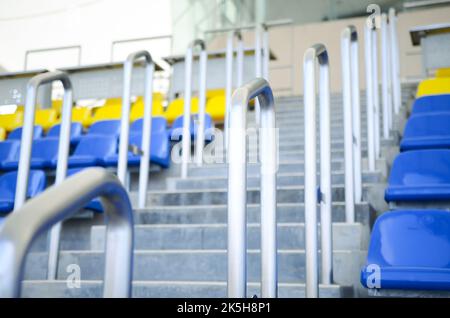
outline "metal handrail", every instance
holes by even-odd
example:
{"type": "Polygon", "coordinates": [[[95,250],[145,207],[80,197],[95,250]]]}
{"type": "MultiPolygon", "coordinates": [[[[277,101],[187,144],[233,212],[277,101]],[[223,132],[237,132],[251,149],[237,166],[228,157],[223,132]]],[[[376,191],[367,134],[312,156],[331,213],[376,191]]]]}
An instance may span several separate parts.
{"type": "Polygon", "coordinates": [[[316,98],[316,62],[319,66],[320,126],[320,199],[322,278],[322,283],[329,284],[333,281],[332,244],[332,228],[331,207],[332,203],[331,188],[331,146],[330,123],[330,97],[329,64],[327,49],[323,44],[316,44],[305,51],[304,58],[304,99],[305,147],[304,152],[305,156],[304,163],[305,184],[304,191],[305,219],[306,273],[306,297],[315,298],[319,296],[318,287],[318,258],[317,213],[316,208],[318,200],[316,174],[316,98]]]}
{"type": "Polygon", "coordinates": [[[383,138],[388,140],[392,126],[393,104],[392,87],[392,74],[391,70],[392,66],[392,58],[390,50],[390,36],[388,28],[389,28],[387,15],[384,12],[381,16],[381,59],[382,65],[381,69],[382,73],[382,96],[383,118],[383,138]]]}
{"type": "MultiPolygon", "coordinates": [[[[21,145],[16,188],[14,208],[15,211],[21,208],[25,202],[27,193],[29,177],[30,166],[33,138],[33,131],[38,89],[41,85],[47,84],[56,81],[61,81],[64,87],[64,91],[61,126],[58,149],[58,156],[56,172],[56,184],[60,183],[66,178],[70,143],[71,118],[73,98],[72,85],[67,74],[60,71],[55,71],[37,75],[30,80],[27,85],[27,90],[23,128],[21,139],[21,145]]],[[[47,273],[48,279],[52,279],[56,276],[57,260],[61,225],[57,224],[50,232],[49,242],[48,271],[47,273]]]]}
{"type": "Polygon", "coordinates": [[[129,54],[124,64],[123,81],[122,111],[121,122],[121,130],[119,143],[118,164],[118,177],[122,184],[126,184],[128,164],[129,138],[131,98],[131,93],[132,73],[135,61],[143,57],[146,62],[145,72],[144,95],[144,114],[142,130],[142,154],[140,162],[139,187],[138,194],[138,208],[145,208],[149,173],[151,142],[153,91],[153,78],[155,66],[150,53],[146,51],[139,51],[129,54]]]}
{"type": "Polygon", "coordinates": [[[100,168],[91,168],[83,171],[50,188],[38,196],[28,201],[22,208],[11,215],[4,222],[0,231],[0,258],[2,262],[0,269],[0,298],[9,297],[20,297],[21,283],[24,276],[25,257],[34,241],[52,226],[77,213],[82,207],[93,199],[100,196],[105,207],[106,219],[108,223],[107,236],[104,285],[103,289],[104,297],[131,297],[132,268],[133,260],[133,217],[131,205],[127,193],[115,176],[100,168]]]}
{"type": "Polygon", "coordinates": [[[247,122],[246,118],[247,112],[247,106],[250,100],[257,97],[261,106],[260,120],[261,126],[260,131],[259,154],[261,162],[260,174],[261,236],[261,294],[263,298],[277,297],[277,250],[276,191],[277,147],[275,114],[273,94],[268,82],[263,79],[256,79],[239,88],[234,92],[232,106],[230,114],[230,136],[228,148],[228,158],[229,162],[228,169],[228,298],[246,298],[247,236],[246,226],[247,164],[247,138],[246,134],[247,122]]]}
{"type": "Polygon", "coordinates": [[[191,150],[190,120],[191,114],[192,79],[193,51],[196,46],[200,46],[199,69],[199,122],[197,130],[196,143],[196,161],[198,165],[201,165],[203,161],[204,135],[205,125],[206,89],[206,72],[207,58],[206,45],[204,41],[200,39],[196,39],[189,44],[185,57],[185,81],[184,106],[182,140],[182,156],[181,177],[186,179],[188,172],[188,166],[191,150]]]}
{"type": "Polygon", "coordinates": [[[375,158],[378,159],[380,158],[380,149],[381,145],[380,136],[380,107],[379,94],[378,59],[378,36],[376,27],[374,27],[371,32],[372,38],[372,74],[373,78],[372,82],[373,88],[373,94],[374,116],[375,152],[375,158]]]}
{"type": "Polygon", "coordinates": [[[376,156],[375,145],[375,108],[374,101],[373,68],[372,64],[373,64],[372,56],[373,48],[373,41],[372,36],[373,30],[373,26],[365,25],[364,31],[365,33],[365,64],[366,86],[366,97],[367,119],[367,139],[368,147],[367,145],[368,156],[368,167],[371,172],[375,171],[376,156]]]}
{"type": "Polygon", "coordinates": [[[241,87],[243,83],[244,54],[244,45],[242,35],[240,30],[234,30],[228,34],[227,42],[226,55],[226,90],[225,94],[226,98],[226,105],[224,125],[225,135],[225,148],[229,147],[228,146],[229,134],[229,119],[231,110],[233,87],[233,60],[234,54],[233,41],[236,36],[238,41],[237,48],[237,56],[236,60],[237,68],[237,79],[236,86],[241,87]]]}
{"type": "Polygon", "coordinates": [[[390,8],[389,11],[390,42],[391,54],[391,59],[392,65],[391,69],[392,75],[393,95],[394,107],[395,114],[398,114],[402,105],[401,83],[400,80],[400,68],[399,45],[397,29],[397,20],[396,13],[394,8],[390,8]]]}
{"type": "Polygon", "coordinates": [[[342,65],[343,87],[343,101],[345,148],[345,200],[346,222],[353,223],[355,219],[355,203],[360,203],[362,198],[361,155],[360,101],[359,78],[359,50],[357,29],[353,26],[348,26],[341,32],[341,51],[342,65]]]}

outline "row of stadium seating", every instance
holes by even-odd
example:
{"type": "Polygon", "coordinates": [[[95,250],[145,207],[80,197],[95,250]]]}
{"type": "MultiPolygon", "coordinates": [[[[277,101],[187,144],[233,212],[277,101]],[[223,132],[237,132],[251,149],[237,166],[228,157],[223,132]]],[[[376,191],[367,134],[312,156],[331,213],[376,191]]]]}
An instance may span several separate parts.
{"type": "MultiPolygon", "coordinates": [[[[86,128],[99,121],[121,119],[122,102],[120,97],[106,100],[104,106],[95,109],[77,106],[72,109],[72,121],[80,123],[86,128]]],[[[152,113],[153,116],[161,116],[165,118],[170,125],[181,118],[184,112],[184,99],[180,98],[174,99],[164,111],[163,100],[160,94],[154,94],[152,113]]],[[[225,114],[225,98],[223,90],[214,90],[208,92],[207,96],[206,113],[216,122],[223,122],[225,114]]],[[[41,126],[46,131],[58,124],[62,106],[62,100],[54,100],[51,109],[36,109],[35,124],[41,126]]],[[[23,106],[19,106],[14,114],[0,115],[0,141],[6,139],[6,134],[22,126],[23,120],[23,106]]],[[[132,122],[144,116],[144,102],[142,97],[138,97],[136,101],[131,105],[130,120],[132,122]]],[[[199,102],[198,97],[191,98],[191,114],[198,114],[199,102]]]]}
{"type": "Polygon", "coordinates": [[[401,153],[394,159],[385,193],[385,199],[390,205],[391,210],[381,215],[374,225],[368,253],[367,264],[361,273],[361,283],[368,288],[377,288],[383,290],[407,290],[423,291],[450,290],[450,213],[447,207],[450,200],[450,77],[445,77],[445,70],[438,72],[438,77],[421,82],[410,116],[405,128],[400,148],[401,153]],[[378,266],[378,285],[374,285],[374,265],[378,266]]]}

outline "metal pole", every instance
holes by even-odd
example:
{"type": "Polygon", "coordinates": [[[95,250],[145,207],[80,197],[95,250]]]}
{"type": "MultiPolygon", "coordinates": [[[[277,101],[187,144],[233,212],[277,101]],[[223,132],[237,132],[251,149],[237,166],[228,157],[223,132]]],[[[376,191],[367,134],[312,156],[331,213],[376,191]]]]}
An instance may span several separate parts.
{"type": "Polygon", "coordinates": [[[351,54],[351,45],[352,31],[356,33],[355,29],[351,27],[346,27],[341,34],[341,55],[342,61],[343,95],[344,139],[344,150],[345,172],[345,207],[346,221],[350,223],[354,223],[354,206],[355,200],[354,196],[355,192],[354,188],[355,184],[354,171],[353,138],[352,101],[352,83],[351,60],[353,56],[351,54]]]}
{"type": "Polygon", "coordinates": [[[20,209],[26,200],[32,148],[34,120],[35,119],[36,99],[39,86],[56,81],[61,81],[65,90],[64,94],[63,115],[63,120],[61,128],[58,155],[57,180],[64,179],[67,168],[67,159],[69,146],[70,124],[71,118],[72,96],[72,85],[66,73],[59,71],[49,72],[37,75],[30,80],[27,85],[27,92],[23,128],[21,140],[20,158],[19,160],[17,182],[14,209],[20,209]],[[63,167],[64,163],[66,167],[63,167]]]}
{"type": "MultiPolygon", "coordinates": [[[[193,51],[195,46],[200,46],[203,57],[201,62],[200,60],[200,65],[206,66],[206,46],[204,41],[197,39],[190,43],[187,50],[185,57],[185,82],[184,105],[183,125],[182,142],[182,155],[181,178],[187,178],[188,170],[188,163],[190,158],[191,148],[191,139],[190,128],[191,112],[192,78],[193,51]]],[[[206,82],[206,68],[200,70],[200,81],[203,81],[202,77],[205,77],[206,82]]],[[[199,88],[201,91],[203,83],[200,83],[199,88]]],[[[198,134],[196,138],[199,138],[198,134]]],[[[204,107],[204,105],[200,107],[204,107]]]]}
{"type": "Polygon", "coordinates": [[[270,77],[269,70],[270,54],[269,41],[270,43],[269,34],[269,30],[267,25],[264,25],[263,36],[263,76],[268,82],[270,77]]]}
{"type": "Polygon", "coordinates": [[[379,96],[379,92],[378,69],[378,42],[377,31],[374,27],[371,32],[372,32],[372,70],[373,82],[372,80],[373,88],[374,112],[374,123],[375,145],[375,158],[378,159],[380,158],[380,114],[379,107],[380,109],[379,96]]]}
{"type": "Polygon", "coordinates": [[[261,106],[260,121],[261,125],[260,134],[261,182],[260,180],[261,194],[261,289],[263,299],[277,297],[277,258],[276,223],[276,189],[277,149],[274,101],[272,91],[267,81],[263,79],[256,79],[239,88],[234,92],[230,117],[230,130],[228,178],[228,298],[246,298],[246,270],[246,240],[246,187],[247,179],[246,172],[247,162],[246,119],[248,102],[257,96],[261,106]]]}
{"type": "Polygon", "coordinates": [[[390,131],[389,122],[389,111],[392,107],[390,105],[391,101],[389,81],[390,74],[389,73],[389,61],[388,54],[389,56],[387,21],[387,16],[384,12],[381,16],[381,50],[382,72],[382,95],[383,117],[383,138],[388,140],[390,131]]]}
{"type": "Polygon", "coordinates": [[[206,50],[202,50],[200,54],[199,65],[199,73],[200,71],[199,80],[199,114],[198,112],[199,121],[197,130],[196,149],[196,160],[198,166],[202,166],[203,162],[203,153],[205,142],[205,123],[206,101],[206,84],[207,62],[207,54],[206,50]]]}
{"type": "Polygon", "coordinates": [[[229,33],[227,40],[226,59],[226,108],[224,124],[225,136],[225,150],[228,146],[229,133],[228,133],[230,110],[231,112],[231,104],[233,89],[233,59],[234,55],[233,42],[234,37],[236,37],[238,41],[237,58],[237,64],[238,74],[237,79],[239,88],[242,84],[243,64],[243,43],[241,31],[237,30],[236,31],[229,33]],[[242,65],[241,60],[240,56],[242,56],[242,65]]]}
{"type": "Polygon", "coordinates": [[[367,132],[368,154],[368,163],[369,171],[375,171],[375,156],[374,115],[373,92],[373,87],[372,83],[373,79],[372,74],[372,41],[371,28],[365,24],[365,64],[366,86],[366,98],[367,120],[367,132]]]}
{"type": "MultiPolygon", "coordinates": [[[[150,109],[150,112],[144,112],[143,139],[148,137],[148,140],[143,140],[142,148],[144,153],[141,159],[141,168],[145,169],[140,171],[139,202],[145,204],[145,198],[141,197],[146,195],[146,185],[141,184],[141,180],[148,179],[148,166],[143,165],[142,161],[150,161],[151,125],[151,118],[152,98],[153,92],[149,90],[152,89],[151,83],[153,78],[148,76],[153,76],[154,64],[150,55],[147,51],[139,51],[130,54],[124,63],[123,82],[122,112],[121,121],[121,125],[119,145],[118,164],[117,172],[119,180],[120,180],[124,186],[126,184],[128,159],[129,137],[131,98],[132,73],[134,64],[137,59],[145,58],[146,62],[145,78],[144,109],[150,109]]],[[[147,185],[148,180],[144,180],[147,185]]]]}
{"type": "MultiPolygon", "coordinates": [[[[63,81],[63,85],[65,89],[65,93],[63,98],[62,115],[58,151],[58,159],[57,163],[55,184],[58,185],[66,178],[67,173],[69,150],[70,152],[70,136],[73,98],[72,93],[72,86],[70,80],[66,74],[65,77],[65,84],[63,81]]],[[[62,224],[58,222],[50,231],[48,238],[48,257],[47,280],[55,280],[57,277],[60,236],[62,224]]]]}
{"type": "MultiPolygon", "coordinates": [[[[255,74],[256,78],[260,78],[263,77],[262,74],[262,62],[263,64],[262,55],[262,25],[259,25],[255,27],[255,74]]],[[[255,121],[258,126],[259,126],[260,109],[259,101],[255,99],[255,121]]]]}
{"type": "Polygon", "coordinates": [[[96,197],[101,197],[105,205],[105,210],[107,226],[107,240],[105,258],[105,273],[103,291],[104,297],[131,297],[132,266],[133,264],[133,215],[130,201],[125,190],[117,178],[113,175],[100,168],[89,168],[65,180],[58,185],[50,188],[38,196],[30,200],[5,220],[0,231],[0,258],[2,262],[0,269],[0,298],[13,297],[19,297],[24,273],[26,255],[35,240],[54,225],[77,213],[82,207],[96,197]]]}
{"type": "Polygon", "coordinates": [[[316,140],[316,66],[316,61],[319,65],[319,86],[320,108],[320,131],[321,135],[320,154],[321,163],[320,167],[321,211],[321,223],[322,253],[322,275],[323,282],[330,283],[332,279],[332,241],[331,206],[332,202],[331,191],[330,110],[329,62],[326,47],[322,44],[317,44],[306,50],[304,57],[304,96],[305,148],[304,152],[305,178],[304,196],[305,200],[305,234],[306,256],[306,298],[315,298],[319,296],[318,275],[318,246],[316,205],[318,201],[316,175],[317,170],[316,163],[316,144],[310,140],[316,140]]]}
{"type": "Polygon", "coordinates": [[[392,74],[393,91],[394,109],[396,114],[398,114],[402,105],[401,85],[400,78],[400,67],[399,46],[397,28],[397,19],[394,7],[389,9],[389,15],[390,37],[391,45],[390,43],[391,53],[392,66],[391,70],[392,74]]]}
{"type": "Polygon", "coordinates": [[[352,31],[351,52],[351,71],[352,93],[352,109],[353,131],[353,148],[354,174],[355,203],[361,203],[362,199],[362,166],[361,143],[361,114],[360,107],[359,64],[359,46],[357,30],[352,31]]]}

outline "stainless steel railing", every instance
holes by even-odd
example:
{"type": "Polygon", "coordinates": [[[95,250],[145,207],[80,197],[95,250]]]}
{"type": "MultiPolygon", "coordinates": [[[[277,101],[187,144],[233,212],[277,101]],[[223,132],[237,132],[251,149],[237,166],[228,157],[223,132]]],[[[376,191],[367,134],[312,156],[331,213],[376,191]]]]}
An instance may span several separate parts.
{"type": "MultiPolygon", "coordinates": [[[[41,85],[52,83],[54,81],[61,81],[64,87],[64,91],[61,126],[58,150],[58,156],[56,172],[56,184],[60,183],[66,178],[70,143],[71,118],[73,98],[72,86],[69,77],[65,72],[58,71],[40,74],[30,79],[27,85],[27,93],[25,107],[25,115],[21,140],[21,145],[14,207],[15,211],[21,208],[25,202],[27,193],[33,138],[33,131],[36,105],[36,101],[38,90],[41,85]]],[[[60,224],[56,224],[50,232],[49,241],[48,270],[47,275],[49,279],[53,279],[56,275],[57,259],[61,226],[60,224]]]]}
{"type": "Polygon", "coordinates": [[[203,159],[204,137],[206,98],[206,76],[207,58],[206,45],[203,40],[198,39],[193,41],[192,41],[188,47],[185,57],[185,81],[184,106],[182,140],[182,156],[181,177],[186,179],[188,172],[188,164],[191,152],[191,143],[190,126],[191,108],[192,86],[192,77],[193,51],[196,46],[199,46],[201,50],[200,54],[199,65],[199,122],[197,130],[196,143],[196,160],[198,165],[202,165],[203,159]]]}
{"type": "Polygon", "coordinates": [[[1,261],[0,270],[0,298],[9,297],[20,297],[21,283],[24,275],[25,257],[31,246],[38,236],[49,229],[54,225],[75,214],[86,204],[96,197],[100,197],[105,207],[107,226],[107,236],[104,285],[103,290],[104,297],[131,297],[132,268],[133,260],[133,217],[131,205],[126,191],[115,176],[100,168],[91,168],[83,171],[50,188],[38,196],[30,200],[8,217],[3,224],[0,230],[0,257],[1,261]]]}
{"type": "Polygon", "coordinates": [[[361,135],[360,112],[359,66],[359,58],[358,35],[355,26],[348,26],[341,32],[341,56],[342,68],[343,90],[343,106],[344,128],[345,176],[345,201],[346,221],[352,224],[355,220],[355,203],[360,203],[362,199],[361,153],[361,135]]]}
{"type": "Polygon", "coordinates": [[[320,125],[320,205],[321,237],[322,283],[329,284],[333,281],[332,242],[332,221],[331,208],[332,204],[331,187],[331,151],[330,120],[330,92],[328,52],[323,44],[317,44],[306,50],[304,57],[304,113],[305,133],[304,165],[305,183],[304,191],[305,205],[305,236],[306,254],[306,297],[315,298],[319,296],[318,273],[318,256],[317,213],[316,209],[319,198],[317,190],[316,143],[316,65],[318,62],[319,68],[320,125]]]}
{"type": "Polygon", "coordinates": [[[153,91],[153,78],[155,66],[150,53],[146,51],[139,51],[130,54],[124,63],[122,107],[121,126],[121,130],[119,144],[118,165],[117,172],[119,180],[125,185],[127,177],[129,142],[131,95],[132,72],[135,61],[143,57],[146,62],[145,73],[144,96],[144,110],[142,138],[142,154],[140,162],[138,200],[138,208],[144,208],[146,204],[146,198],[148,183],[150,159],[151,142],[153,91]]]}
{"type": "Polygon", "coordinates": [[[235,298],[246,298],[247,236],[246,226],[247,164],[247,137],[246,133],[247,123],[246,118],[248,102],[257,96],[261,105],[260,120],[261,125],[260,129],[259,154],[261,162],[260,184],[261,212],[261,294],[262,298],[277,297],[277,263],[276,216],[276,194],[277,146],[274,101],[272,91],[267,81],[263,79],[256,79],[234,91],[232,105],[230,112],[230,131],[228,149],[228,285],[228,297],[235,298]]]}

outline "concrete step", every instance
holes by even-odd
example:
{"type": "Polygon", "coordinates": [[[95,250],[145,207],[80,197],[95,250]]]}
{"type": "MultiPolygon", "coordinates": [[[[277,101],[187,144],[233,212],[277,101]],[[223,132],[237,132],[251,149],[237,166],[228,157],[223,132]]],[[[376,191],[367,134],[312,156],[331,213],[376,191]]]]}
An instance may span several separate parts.
{"type": "MultiPolygon", "coordinates": [[[[227,298],[227,284],[224,282],[206,282],[184,281],[175,282],[167,281],[133,281],[132,297],[137,298],[227,298]]],[[[103,285],[102,281],[81,281],[81,288],[67,288],[67,281],[23,281],[22,286],[22,297],[27,298],[99,298],[103,297],[103,285]]],[[[337,285],[319,285],[319,296],[323,298],[340,298],[353,296],[352,289],[347,287],[341,287],[337,285]]],[[[305,284],[280,283],[278,289],[278,296],[281,298],[305,298],[305,284]]],[[[260,287],[259,283],[248,283],[247,297],[255,295],[260,296],[260,287]]]]}
{"type": "MultiPolygon", "coordinates": [[[[220,177],[210,177],[207,176],[203,177],[191,177],[187,179],[183,179],[178,177],[167,178],[166,182],[167,186],[167,190],[178,190],[201,189],[215,189],[226,188],[228,185],[228,179],[226,176],[220,177]]],[[[281,173],[277,175],[277,186],[287,186],[304,185],[304,173],[291,173],[281,174],[281,173]]],[[[364,172],[362,176],[363,183],[376,183],[381,182],[382,177],[380,172],[373,173],[369,172],[364,172]]],[[[333,171],[332,176],[332,184],[344,184],[345,180],[345,175],[343,171],[333,171]]],[[[259,187],[260,181],[259,176],[248,176],[247,181],[247,187],[259,187]]],[[[320,176],[317,176],[317,180],[320,180],[320,176]]]]}
{"type": "MultiPolygon", "coordinates": [[[[221,205],[200,205],[178,206],[154,206],[144,209],[135,210],[135,224],[208,224],[227,223],[227,207],[225,203],[221,205]]],[[[277,221],[284,223],[301,223],[305,222],[304,213],[304,205],[302,201],[301,203],[277,203],[277,221]]],[[[356,222],[361,223],[367,226],[374,220],[374,213],[366,202],[355,205],[355,218],[356,222]]],[[[332,214],[333,222],[345,222],[345,206],[343,202],[333,202],[332,209],[332,214]]],[[[247,221],[250,223],[258,223],[260,220],[260,208],[259,204],[247,204],[247,221]]],[[[317,212],[320,218],[320,210],[318,207],[317,212]]]]}
{"type": "MultiPolygon", "coordinates": [[[[203,205],[226,204],[228,197],[228,191],[225,189],[215,189],[211,190],[200,190],[152,191],[147,194],[147,202],[148,206],[161,205],[203,205]]],[[[277,188],[277,202],[282,203],[299,203],[304,201],[304,186],[285,186],[277,188]]],[[[332,190],[332,197],[334,202],[343,202],[345,199],[344,185],[333,185],[332,190]]],[[[260,203],[260,193],[259,188],[248,188],[247,193],[247,203],[260,203]]],[[[130,192],[130,199],[133,203],[137,202],[137,192],[130,192]]],[[[363,185],[363,198],[367,196],[368,185],[363,185]]]]}
{"type": "MultiPolygon", "coordinates": [[[[193,165],[189,166],[188,176],[190,177],[211,176],[209,177],[218,176],[228,176],[228,164],[211,164],[200,167],[193,165]]],[[[302,160],[298,160],[294,161],[280,161],[278,168],[277,173],[300,173],[304,172],[304,164],[302,160]]],[[[247,175],[260,175],[260,165],[256,164],[247,164],[247,175]]],[[[331,163],[331,168],[333,172],[337,170],[342,171],[344,168],[344,164],[342,159],[333,159],[331,163]]],[[[319,172],[320,165],[318,162],[317,166],[319,172]]],[[[175,175],[176,173],[175,168],[173,171],[175,175]]]]}
{"type": "MultiPolygon", "coordinates": [[[[225,282],[227,278],[227,249],[217,250],[135,250],[133,265],[133,281],[220,281],[225,282]]],[[[104,275],[104,251],[60,251],[59,258],[57,280],[66,280],[72,273],[66,269],[74,263],[80,267],[81,280],[102,280],[104,275]]],[[[333,256],[334,276],[334,283],[345,286],[353,286],[360,276],[360,269],[365,251],[334,250],[333,256]]],[[[305,250],[278,250],[278,278],[281,283],[305,283],[305,250]]],[[[47,253],[30,253],[27,258],[25,269],[25,280],[41,280],[46,279],[47,263],[47,253]]],[[[261,277],[260,269],[261,265],[261,256],[259,250],[248,250],[247,257],[247,276],[249,282],[259,282],[261,277]]]]}
{"type": "MultiPolygon", "coordinates": [[[[209,249],[211,250],[227,248],[227,224],[180,224],[178,225],[170,224],[158,225],[135,225],[135,249],[140,250],[147,250],[188,249],[192,250],[197,249],[209,249]]],[[[366,250],[368,239],[368,229],[361,224],[357,223],[350,224],[342,223],[333,223],[333,248],[339,250],[366,250]]],[[[305,249],[305,227],[304,223],[279,223],[277,229],[277,243],[278,249],[305,249]]],[[[106,226],[93,226],[91,234],[91,250],[104,250],[105,244],[106,226]]],[[[260,249],[260,228],[259,224],[248,224],[247,229],[247,245],[249,249],[260,249]]]]}

